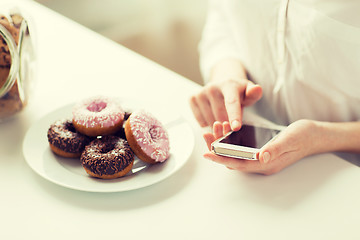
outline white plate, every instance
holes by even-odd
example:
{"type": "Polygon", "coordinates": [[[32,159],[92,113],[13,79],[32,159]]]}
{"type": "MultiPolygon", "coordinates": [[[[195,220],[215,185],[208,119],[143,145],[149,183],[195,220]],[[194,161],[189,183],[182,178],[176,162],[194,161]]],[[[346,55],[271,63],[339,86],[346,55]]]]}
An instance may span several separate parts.
{"type": "Polygon", "coordinates": [[[169,135],[170,147],[170,158],[163,163],[152,165],[145,165],[136,156],[133,171],[121,178],[109,180],[96,179],[89,176],[82,167],[79,159],[70,159],[59,157],[51,152],[47,139],[47,131],[50,125],[55,121],[62,118],[71,117],[71,112],[73,104],[65,106],[50,113],[32,125],[25,136],[23,144],[23,153],[26,161],[31,168],[42,177],[56,184],[72,189],[93,192],[119,192],[137,189],[151,185],[161,181],[172,175],[186,163],[192,153],[194,146],[194,137],[192,129],[185,119],[178,114],[170,109],[151,107],[157,105],[146,103],[138,103],[128,100],[122,100],[122,105],[126,110],[145,109],[159,119],[166,127],[169,135]]]}

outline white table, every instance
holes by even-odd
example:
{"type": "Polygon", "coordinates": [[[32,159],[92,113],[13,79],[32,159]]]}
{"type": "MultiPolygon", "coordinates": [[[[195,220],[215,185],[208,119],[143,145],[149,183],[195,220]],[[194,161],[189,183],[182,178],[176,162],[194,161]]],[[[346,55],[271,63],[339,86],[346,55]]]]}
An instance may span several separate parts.
{"type": "Polygon", "coordinates": [[[26,110],[11,121],[0,124],[0,239],[247,239],[360,239],[359,227],[360,217],[360,173],[359,168],[331,154],[324,154],[310,157],[273,176],[250,175],[232,171],[202,158],[206,148],[201,136],[202,132],[193,118],[188,106],[188,96],[199,90],[200,86],[73,22],[31,1],[18,2],[33,18],[37,33],[38,73],[37,83],[31,103],[26,110]],[[187,117],[195,132],[195,147],[189,161],[175,174],[161,182],[151,186],[132,191],[116,193],[92,193],[68,189],[49,182],[36,174],[25,162],[22,152],[22,140],[28,128],[39,119],[55,109],[87,96],[102,94],[129,97],[140,93],[143,100],[151,97],[156,101],[165,101],[187,117]]]}

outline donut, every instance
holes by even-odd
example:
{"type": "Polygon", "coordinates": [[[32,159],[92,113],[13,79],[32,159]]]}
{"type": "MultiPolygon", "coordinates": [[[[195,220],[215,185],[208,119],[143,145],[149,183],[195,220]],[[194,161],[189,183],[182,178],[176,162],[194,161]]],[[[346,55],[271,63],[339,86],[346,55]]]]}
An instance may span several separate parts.
{"type": "Polygon", "coordinates": [[[89,143],[81,155],[80,160],[84,169],[90,176],[98,178],[107,179],[111,179],[121,177],[128,173],[132,168],[134,161],[134,154],[129,145],[127,141],[116,136],[108,135],[94,140],[89,143]]]}
{"type": "Polygon", "coordinates": [[[142,110],[132,113],[128,119],[125,124],[125,132],[126,138],[131,148],[139,159],[147,163],[153,164],[157,163],[162,162],[169,158],[170,153],[169,152],[169,139],[167,131],[159,120],[149,113],[142,110]]]}
{"type": "Polygon", "coordinates": [[[98,136],[109,135],[114,133],[118,131],[122,126],[125,114],[120,105],[115,99],[110,98],[101,96],[96,96],[98,97],[89,98],[82,101],[78,103],[74,106],[72,111],[73,115],[73,123],[76,129],[80,132],[88,136],[98,136]]]}
{"type": "Polygon", "coordinates": [[[70,158],[78,158],[81,154],[85,147],[91,140],[91,138],[80,133],[75,129],[72,123],[72,119],[61,119],[51,124],[48,130],[47,135],[50,148],[54,153],[60,156],[70,158]]]}

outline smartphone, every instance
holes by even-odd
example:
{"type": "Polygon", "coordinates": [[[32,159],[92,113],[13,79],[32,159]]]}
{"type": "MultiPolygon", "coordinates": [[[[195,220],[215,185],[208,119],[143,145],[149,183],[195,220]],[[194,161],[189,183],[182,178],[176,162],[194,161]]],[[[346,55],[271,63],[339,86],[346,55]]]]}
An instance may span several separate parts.
{"type": "Polygon", "coordinates": [[[281,128],[268,128],[268,127],[244,124],[239,131],[232,131],[220,138],[213,142],[211,146],[214,153],[218,155],[231,157],[243,159],[248,160],[257,160],[257,154],[263,145],[270,141],[280,133],[281,128]]]}

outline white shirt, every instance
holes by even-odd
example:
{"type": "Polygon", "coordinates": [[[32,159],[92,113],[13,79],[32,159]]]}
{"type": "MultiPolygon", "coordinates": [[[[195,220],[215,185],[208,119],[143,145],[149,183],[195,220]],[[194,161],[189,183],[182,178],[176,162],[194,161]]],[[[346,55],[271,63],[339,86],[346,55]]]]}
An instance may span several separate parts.
{"type": "Polygon", "coordinates": [[[209,77],[210,69],[218,62],[225,58],[236,58],[241,60],[248,72],[251,80],[263,86],[263,97],[256,106],[262,115],[280,124],[288,124],[296,120],[305,118],[326,121],[355,121],[360,120],[360,0],[212,0],[209,5],[209,11],[201,42],[199,46],[201,70],[206,81],[209,77]]]}

